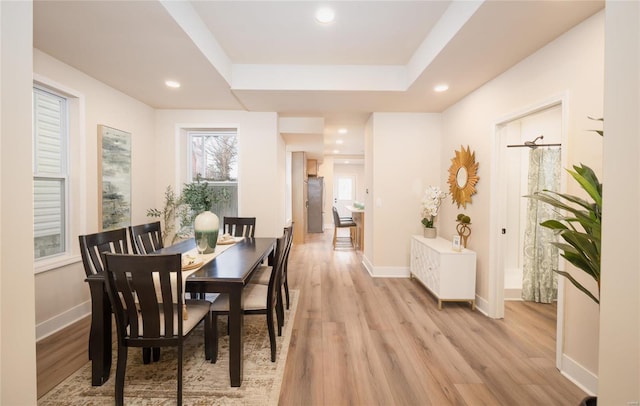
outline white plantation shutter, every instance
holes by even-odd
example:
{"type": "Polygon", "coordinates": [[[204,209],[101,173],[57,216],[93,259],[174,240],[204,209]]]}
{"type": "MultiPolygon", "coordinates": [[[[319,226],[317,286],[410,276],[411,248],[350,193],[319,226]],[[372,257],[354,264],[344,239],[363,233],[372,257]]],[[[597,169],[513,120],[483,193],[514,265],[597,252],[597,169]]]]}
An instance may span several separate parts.
{"type": "Polygon", "coordinates": [[[34,128],[34,237],[35,259],[41,258],[65,252],[65,217],[67,170],[67,99],[38,88],[34,88],[33,106],[34,128]]]}

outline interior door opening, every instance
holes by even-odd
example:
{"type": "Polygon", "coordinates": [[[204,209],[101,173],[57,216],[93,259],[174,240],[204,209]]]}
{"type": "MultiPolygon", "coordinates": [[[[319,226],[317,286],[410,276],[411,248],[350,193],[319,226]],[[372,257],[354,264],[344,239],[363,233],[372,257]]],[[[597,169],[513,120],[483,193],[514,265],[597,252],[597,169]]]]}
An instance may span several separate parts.
{"type": "Polygon", "coordinates": [[[496,176],[493,181],[496,207],[492,223],[492,265],[490,273],[489,316],[496,318],[504,318],[504,300],[526,300],[550,302],[557,306],[556,319],[556,363],[559,368],[562,354],[563,316],[563,280],[549,269],[562,269],[562,261],[538,267],[543,261],[539,255],[541,250],[553,251],[547,241],[534,240],[531,234],[539,233],[541,217],[529,204],[530,199],[523,197],[533,192],[539,180],[543,188],[552,188],[543,182],[557,180],[557,187],[560,192],[564,183],[564,154],[559,146],[547,147],[536,147],[530,144],[535,140],[537,144],[562,144],[566,138],[564,120],[564,103],[562,99],[556,100],[503,121],[496,126],[495,141],[496,162],[495,169],[496,176]],[[532,282],[530,274],[545,266],[556,282],[551,287],[549,293],[532,282]],[[539,300],[530,296],[531,284],[535,286],[537,295],[541,291],[552,299],[539,300]]]}

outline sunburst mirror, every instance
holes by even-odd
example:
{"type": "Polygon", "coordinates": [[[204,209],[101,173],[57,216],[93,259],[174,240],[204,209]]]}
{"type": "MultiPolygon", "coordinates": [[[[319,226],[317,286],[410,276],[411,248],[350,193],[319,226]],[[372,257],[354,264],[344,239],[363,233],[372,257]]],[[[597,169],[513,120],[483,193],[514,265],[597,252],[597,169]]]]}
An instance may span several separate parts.
{"type": "Polygon", "coordinates": [[[466,149],[462,146],[460,150],[455,152],[455,156],[451,159],[452,163],[449,169],[449,178],[448,176],[449,189],[453,202],[457,203],[458,208],[462,207],[466,209],[466,204],[472,202],[471,196],[477,192],[475,186],[479,179],[477,175],[478,164],[475,160],[475,153],[470,151],[469,145],[466,149]]]}

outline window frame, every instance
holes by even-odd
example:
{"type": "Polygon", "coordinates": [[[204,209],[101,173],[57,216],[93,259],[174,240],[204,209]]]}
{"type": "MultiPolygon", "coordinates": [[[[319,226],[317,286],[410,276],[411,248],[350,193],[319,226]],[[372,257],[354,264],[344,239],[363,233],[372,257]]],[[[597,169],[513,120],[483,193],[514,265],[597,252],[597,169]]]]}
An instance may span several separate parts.
{"type": "MultiPolygon", "coordinates": [[[[34,100],[33,104],[34,128],[33,133],[32,164],[34,187],[34,209],[35,211],[35,184],[37,180],[50,181],[55,181],[60,183],[62,188],[61,199],[62,210],[61,233],[60,241],[62,246],[62,251],[41,257],[36,257],[34,248],[34,262],[37,268],[38,264],[54,261],[58,261],[61,257],[69,255],[71,251],[70,246],[70,219],[69,215],[70,199],[70,106],[69,97],[49,87],[39,83],[33,83],[33,96],[34,100]],[[35,111],[36,107],[35,98],[36,93],[52,96],[64,102],[60,118],[62,131],[61,144],[61,172],[54,172],[38,171],[38,138],[36,134],[35,117],[35,111]]],[[[34,211],[34,243],[35,245],[35,213],[34,211]]]]}
{"type": "Polygon", "coordinates": [[[66,252],[56,256],[43,258],[34,262],[33,271],[35,275],[63,268],[67,266],[81,263],[79,245],[73,242],[77,235],[87,234],[87,192],[91,186],[88,182],[87,164],[86,109],[86,98],[83,93],[71,87],[65,85],[39,73],[33,73],[33,87],[38,87],[66,98],[68,119],[67,126],[68,133],[67,170],[69,178],[66,190],[67,196],[67,205],[66,210],[67,227],[66,252]]]}

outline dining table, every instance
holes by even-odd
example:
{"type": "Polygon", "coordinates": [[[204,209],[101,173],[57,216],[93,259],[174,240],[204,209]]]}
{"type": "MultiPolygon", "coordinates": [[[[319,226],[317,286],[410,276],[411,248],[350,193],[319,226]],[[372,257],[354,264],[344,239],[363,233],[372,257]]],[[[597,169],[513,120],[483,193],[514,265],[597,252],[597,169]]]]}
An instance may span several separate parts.
{"type": "MultiPolygon", "coordinates": [[[[243,316],[242,291],[249,282],[255,270],[267,259],[271,261],[277,238],[251,238],[245,237],[223,251],[186,278],[185,292],[198,293],[225,293],[229,295],[229,314],[228,318],[229,342],[229,370],[231,386],[238,387],[242,385],[243,367],[243,316]]],[[[92,309],[91,328],[89,340],[89,357],[92,363],[92,386],[99,386],[105,383],[109,378],[112,356],[112,329],[111,306],[107,295],[104,276],[101,272],[85,278],[92,287],[92,309]]],[[[158,250],[152,254],[171,254],[193,252],[197,246],[192,238],[158,250]]]]}

